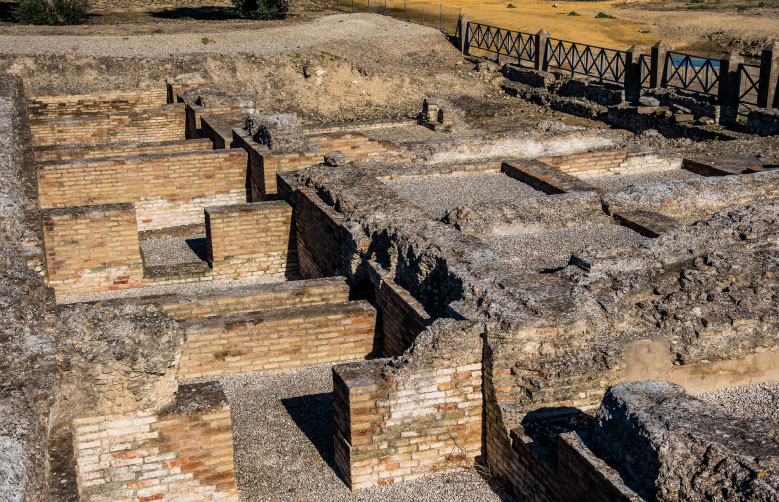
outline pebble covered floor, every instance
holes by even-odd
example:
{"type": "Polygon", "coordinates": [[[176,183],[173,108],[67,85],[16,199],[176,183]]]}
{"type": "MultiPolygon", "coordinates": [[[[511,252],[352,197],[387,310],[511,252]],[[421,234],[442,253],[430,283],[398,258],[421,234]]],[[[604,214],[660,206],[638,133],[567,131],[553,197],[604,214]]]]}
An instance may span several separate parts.
{"type": "Polygon", "coordinates": [[[738,418],[779,421],[779,383],[764,383],[754,385],[732,388],[700,395],[699,397],[707,402],[721,406],[731,415],[738,418]]]}
{"type": "Polygon", "coordinates": [[[307,501],[316,502],[345,501],[368,502],[425,502],[514,502],[497,480],[487,481],[473,468],[435,474],[412,481],[351,492],[335,472],[333,461],[333,406],[331,365],[327,364],[281,374],[250,372],[219,377],[231,406],[235,455],[235,471],[238,488],[242,490],[241,501],[307,501]]]}

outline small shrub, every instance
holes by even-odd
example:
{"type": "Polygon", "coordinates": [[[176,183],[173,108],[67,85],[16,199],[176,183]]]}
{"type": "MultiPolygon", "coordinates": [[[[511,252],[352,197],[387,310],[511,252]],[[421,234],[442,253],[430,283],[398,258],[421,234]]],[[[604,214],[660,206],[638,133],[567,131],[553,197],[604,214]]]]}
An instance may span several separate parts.
{"type": "Polygon", "coordinates": [[[273,19],[279,19],[285,17],[289,10],[289,0],[231,0],[234,6],[240,16],[250,19],[264,20],[273,19]]]}
{"type": "Polygon", "coordinates": [[[14,11],[14,16],[19,23],[26,24],[69,25],[84,23],[87,19],[87,5],[85,0],[54,0],[50,3],[43,0],[21,0],[14,11]]]}
{"type": "Polygon", "coordinates": [[[517,7],[514,4],[510,3],[509,3],[506,7],[512,9],[517,7]]]}
{"type": "Polygon", "coordinates": [[[153,34],[160,34],[164,33],[164,30],[162,29],[156,29],[151,32],[153,34]]]}
{"type": "Polygon", "coordinates": [[[575,11],[572,11],[568,13],[568,16],[581,16],[581,14],[575,11]]]}
{"type": "Polygon", "coordinates": [[[769,2],[765,1],[760,1],[757,5],[757,7],[762,8],[772,7],[771,6],[771,4],[769,2]]]}
{"type": "Polygon", "coordinates": [[[595,17],[595,18],[600,19],[616,19],[615,16],[607,14],[603,12],[599,12],[595,17]]]}
{"type": "Polygon", "coordinates": [[[209,37],[203,37],[201,40],[201,41],[204,45],[208,45],[210,43],[216,43],[216,40],[208,38],[209,37]]]}

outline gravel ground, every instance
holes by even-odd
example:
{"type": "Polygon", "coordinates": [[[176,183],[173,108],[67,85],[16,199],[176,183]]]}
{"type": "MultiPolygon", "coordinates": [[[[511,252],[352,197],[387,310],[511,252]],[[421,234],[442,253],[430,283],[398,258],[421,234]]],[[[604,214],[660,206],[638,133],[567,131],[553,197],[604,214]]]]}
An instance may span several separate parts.
{"type": "Polygon", "coordinates": [[[5,54],[78,54],[102,57],[123,57],[138,56],[150,58],[183,53],[195,53],[225,55],[238,53],[269,54],[287,53],[294,54],[298,51],[321,47],[346,40],[356,45],[385,40],[389,38],[398,40],[396,47],[404,51],[404,40],[426,35],[434,37],[439,31],[410,23],[400,23],[390,17],[368,14],[340,14],[315,19],[302,25],[267,27],[224,32],[203,30],[192,33],[160,34],[76,35],[57,35],[56,43],[52,43],[52,37],[45,35],[0,35],[0,46],[5,54]],[[203,44],[203,38],[212,39],[212,43],[203,44]]]}
{"type": "Polygon", "coordinates": [[[542,192],[536,190],[524,183],[501,173],[490,173],[486,174],[467,174],[449,175],[437,177],[423,177],[400,180],[393,180],[384,182],[400,196],[415,204],[432,217],[439,218],[449,210],[458,206],[484,202],[509,202],[522,198],[544,196],[542,192]]]}
{"type": "Polygon", "coordinates": [[[164,285],[148,285],[141,288],[78,294],[57,295],[56,300],[57,304],[63,304],[89,302],[131,297],[150,296],[174,294],[195,294],[200,293],[205,294],[215,291],[256,284],[265,284],[285,281],[288,279],[274,275],[245,278],[236,280],[228,279],[164,285]]]}
{"type": "Polygon", "coordinates": [[[634,185],[646,183],[661,182],[677,180],[688,180],[702,177],[699,175],[683,169],[673,169],[671,170],[658,170],[635,174],[604,176],[588,178],[582,180],[593,186],[610,191],[618,191],[630,185],[634,185]]]}
{"type": "Polygon", "coordinates": [[[649,240],[639,234],[625,227],[617,225],[596,225],[583,227],[550,230],[542,232],[518,235],[494,237],[487,239],[488,243],[502,255],[502,260],[523,268],[537,270],[552,269],[566,266],[571,255],[587,246],[598,248],[611,248],[634,247],[649,240]]]}
{"type": "Polygon", "coordinates": [[[206,257],[206,249],[205,234],[196,234],[185,237],[170,237],[145,239],[140,242],[140,246],[145,266],[171,265],[189,263],[194,263],[205,261],[206,257]]]}
{"type": "Polygon", "coordinates": [[[481,502],[514,501],[497,481],[487,482],[473,470],[468,469],[433,475],[409,482],[351,492],[334,471],[332,418],[333,408],[331,365],[327,364],[306,369],[280,374],[252,372],[219,377],[232,408],[236,479],[243,501],[345,501],[408,502],[417,501],[456,502],[466,501],[481,502]]]}
{"type": "Polygon", "coordinates": [[[748,419],[771,420],[779,421],[779,383],[765,383],[734,388],[703,394],[698,397],[710,403],[723,406],[729,414],[735,417],[748,419]]]}

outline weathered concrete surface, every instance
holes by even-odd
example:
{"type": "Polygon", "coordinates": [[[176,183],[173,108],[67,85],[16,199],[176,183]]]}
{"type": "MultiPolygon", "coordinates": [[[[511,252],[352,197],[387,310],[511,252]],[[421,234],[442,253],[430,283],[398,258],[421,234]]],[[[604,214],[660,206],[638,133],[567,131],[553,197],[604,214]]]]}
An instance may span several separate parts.
{"type": "Polygon", "coordinates": [[[609,389],[597,413],[597,422],[593,436],[594,444],[618,470],[627,475],[634,487],[656,501],[693,501],[716,500],[741,501],[779,501],[779,422],[738,419],[728,415],[724,410],[689,395],[679,386],[660,381],[622,383],[609,389]]]}

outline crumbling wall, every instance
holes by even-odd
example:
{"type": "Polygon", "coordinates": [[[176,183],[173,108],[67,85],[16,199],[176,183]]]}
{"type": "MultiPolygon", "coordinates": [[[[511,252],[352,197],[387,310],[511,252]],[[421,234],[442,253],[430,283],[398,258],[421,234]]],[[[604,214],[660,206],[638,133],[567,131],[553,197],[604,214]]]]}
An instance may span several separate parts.
{"type": "Polygon", "coordinates": [[[114,113],[127,113],[160,108],[167,104],[167,90],[162,87],[154,89],[143,89],[104,91],[82,94],[27,97],[27,108],[31,119],[74,118],[95,115],[106,115],[114,113]]]}

